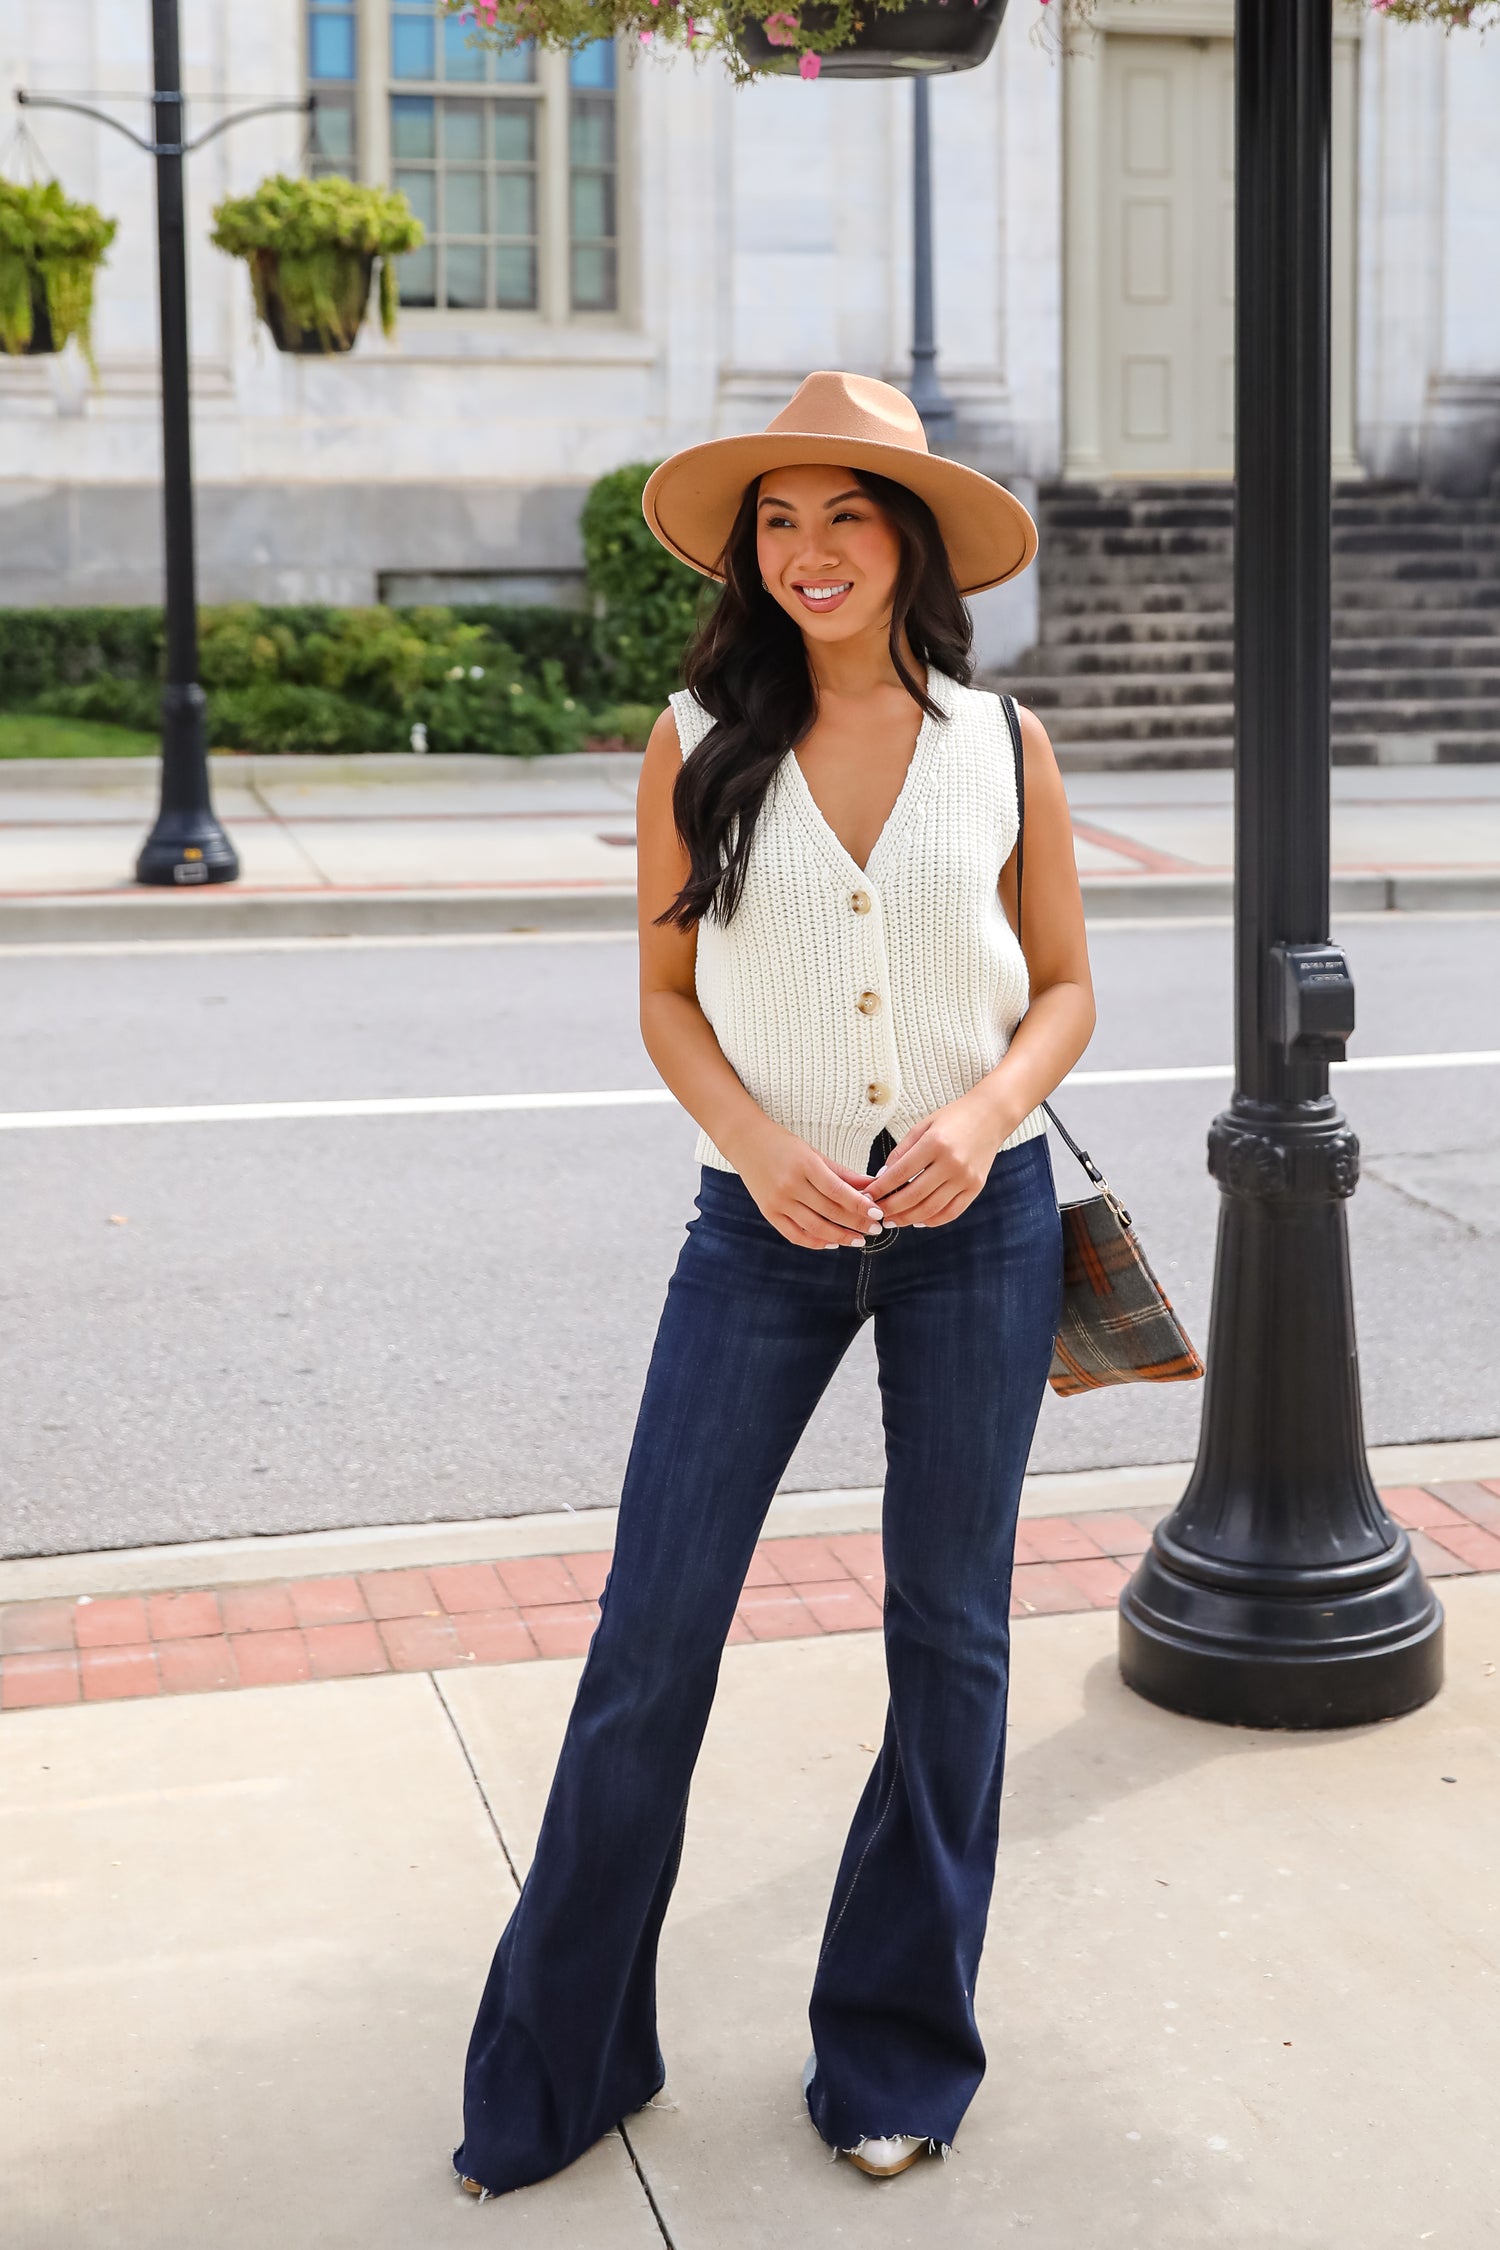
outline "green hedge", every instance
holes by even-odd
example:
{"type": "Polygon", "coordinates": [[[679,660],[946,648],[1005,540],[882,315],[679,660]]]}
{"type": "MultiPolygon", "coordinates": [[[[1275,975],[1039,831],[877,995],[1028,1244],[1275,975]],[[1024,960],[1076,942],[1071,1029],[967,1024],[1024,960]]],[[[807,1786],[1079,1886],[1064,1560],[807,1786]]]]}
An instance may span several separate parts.
{"type": "MultiPolygon", "coordinates": [[[[200,612],[200,676],[208,694],[209,737],[215,746],[274,752],[407,749],[414,724],[425,725],[429,749],[540,755],[579,747],[607,713],[587,620],[553,610],[341,609],[320,605],[280,606],[234,604],[200,612]]],[[[0,706],[153,731],[158,723],[163,628],[159,610],[0,611],[0,706]]]]}
{"type": "Polygon", "coordinates": [[[636,462],[604,475],[591,488],[580,517],[588,580],[596,611],[596,643],[614,696],[623,701],[660,703],[679,685],[681,657],[706,597],[711,599],[711,583],[675,559],[650,533],[641,511],[642,490],[655,464],[636,462]]]}
{"type": "MultiPolygon", "coordinates": [[[[680,660],[707,585],[657,545],[640,516],[640,493],[650,466],[636,463],[600,479],[588,495],[582,525],[593,614],[543,607],[490,605],[416,608],[227,604],[200,611],[200,676],[208,695],[209,740],[217,747],[276,752],[404,750],[421,725],[430,750],[539,755],[577,748],[590,739],[641,746],[668,693],[680,683],[680,660]]],[[[157,608],[0,609],[0,707],[154,732],[158,724],[164,624],[157,608]]]]}

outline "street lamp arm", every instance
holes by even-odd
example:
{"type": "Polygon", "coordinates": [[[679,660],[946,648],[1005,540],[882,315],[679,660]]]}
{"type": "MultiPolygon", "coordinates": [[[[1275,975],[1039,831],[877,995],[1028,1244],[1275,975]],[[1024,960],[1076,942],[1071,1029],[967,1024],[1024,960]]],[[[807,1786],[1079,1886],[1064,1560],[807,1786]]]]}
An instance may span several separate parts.
{"type": "Polygon", "coordinates": [[[145,152],[154,155],[161,153],[156,143],[145,138],[127,125],[103,111],[86,104],[61,98],[33,95],[23,88],[16,88],[15,101],[20,106],[67,111],[84,116],[119,131],[145,152]]]}
{"type": "Polygon", "coordinates": [[[304,98],[295,100],[287,99],[273,101],[233,113],[223,118],[192,140],[183,144],[184,153],[193,153],[231,127],[255,118],[272,114],[294,112],[312,117],[317,113],[317,94],[310,94],[304,98]]]}
{"type": "MultiPolygon", "coordinates": [[[[145,152],[154,156],[180,156],[193,153],[231,127],[255,118],[272,114],[293,113],[311,116],[316,114],[317,100],[315,93],[299,99],[281,99],[235,112],[221,119],[190,142],[159,142],[147,139],[104,111],[87,104],[58,97],[36,96],[19,87],[15,95],[17,105],[67,111],[84,116],[119,131],[145,152]]],[[[182,97],[172,93],[167,99],[179,102],[182,97]]]]}

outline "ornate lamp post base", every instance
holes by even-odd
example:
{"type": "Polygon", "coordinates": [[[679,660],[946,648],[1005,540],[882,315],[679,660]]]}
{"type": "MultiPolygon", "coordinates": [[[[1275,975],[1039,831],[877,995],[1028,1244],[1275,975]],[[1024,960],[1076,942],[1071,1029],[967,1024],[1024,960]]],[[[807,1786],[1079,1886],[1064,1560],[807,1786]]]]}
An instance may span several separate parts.
{"type": "Polygon", "coordinates": [[[211,811],[161,812],[141,848],[135,867],[136,881],[142,885],[181,888],[236,880],[240,871],[237,855],[224,829],[211,811]]]}
{"type": "Polygon", "coordinates": [[[1120,1661],[1125,1682],[1153,1702],[1219,1722],[1294,1728],[1361,1724],[1414,1708],[1434,1695],[1442,1680],[1442,1611],[1418,1568],[1405,1532],[1388,1518],[1371,1479],[1364,1451],[1345,1210],[1358,1176],[1358,1140],[1326,1095],[1287,1109],[1238,1098],[1210,1129],[1209,1164],[1222,1190],[1208,1379],[1200,1454],[1187,1491],[1120,1599],[1120,1661]]]}
{"type": "Polygon", "coordinates": [[[162,693],[163,750],[161,807],[158,816],[137,857],[135,875],[141,885],[181,888],[236,880],[240,870],[235,850],[213,811],[209,791],[205,728],[206,697],[202,688],[195,683],[168,683],[162,693]]]}

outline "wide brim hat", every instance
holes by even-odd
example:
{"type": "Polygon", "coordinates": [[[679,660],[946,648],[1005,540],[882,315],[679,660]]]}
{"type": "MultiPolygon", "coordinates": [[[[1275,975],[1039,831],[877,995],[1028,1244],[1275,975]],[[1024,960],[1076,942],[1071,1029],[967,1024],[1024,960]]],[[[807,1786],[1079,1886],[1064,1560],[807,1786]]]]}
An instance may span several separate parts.
{"type": "Polygon", "coordinates": [[[918,494],[934,512],[960,591],[968,596],[1003,583],[1027,567],[1037,552],[1037,530],[1026,507],[1003,486],[964,464],[930,453],[920,415],[904,393],[878,380],[841,372],[810,373],[785,406],[760,433],[708,441],[676,453],[654,470],[643,491],[643,513],[652,532],[679,559],[707,577],[723,581],[723,553],[748,484],[769,470],[810,464],[840,466],[888,477],[918,494]]]}

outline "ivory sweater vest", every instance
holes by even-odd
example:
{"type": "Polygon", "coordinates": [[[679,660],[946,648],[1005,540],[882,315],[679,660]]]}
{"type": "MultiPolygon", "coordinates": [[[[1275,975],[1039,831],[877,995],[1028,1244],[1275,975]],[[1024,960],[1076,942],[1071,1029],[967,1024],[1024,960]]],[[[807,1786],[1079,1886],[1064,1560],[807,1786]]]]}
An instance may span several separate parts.
{"type": "MultiPolygon", "coordinates": [[[[1000,1061],[1029,1001],[1026,962],[999,900],[998,877],[1016,842],[1018,820],[1012,750],[999,700],[932,671],[928,691],[945,716],[925,717],[900,794],[863,870],[820,815],[794,753],[782,758],[756,823],[741,903],[727,928],[707,918],[697,926],[696,996],[731,1066],[764,1112],[834,1161],[862,1171],[874,1136],[885,1127],[898,1139],[929,1113],[968,1091],[1000,1061]]],[[[670,697],[684,757],[692,755],[714,722],[688,691],[670,697]]],[[[728,1172],[735,1169],[702,1132],[696,1150],[699,1162],[728,1172]]],[[[1002,1145],[1012,1147],[1046,1130],[1037,1108],[1002,1145]]]]}

